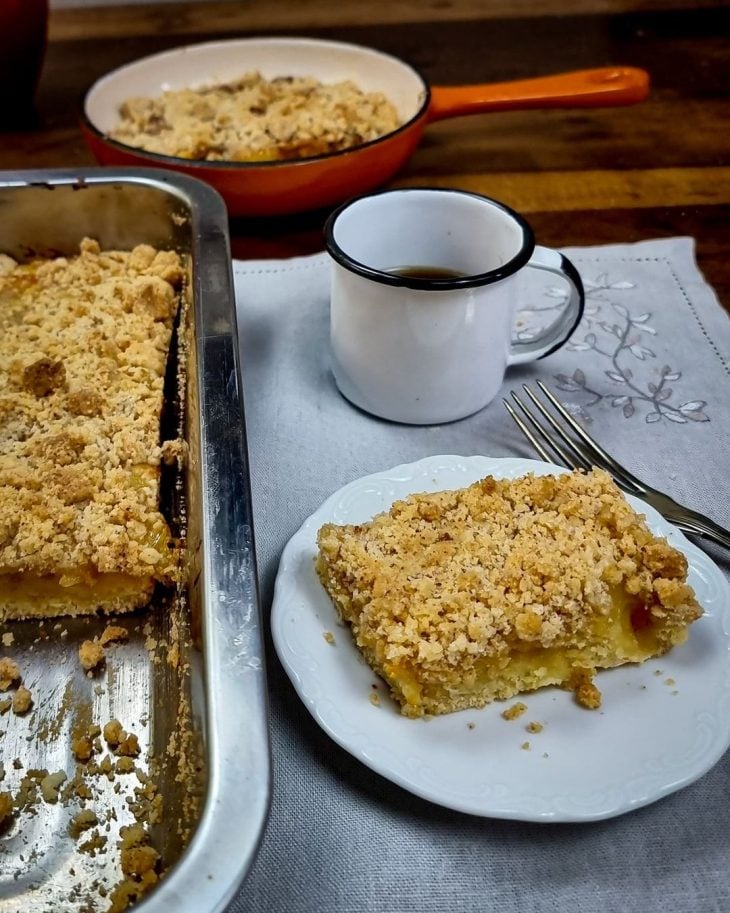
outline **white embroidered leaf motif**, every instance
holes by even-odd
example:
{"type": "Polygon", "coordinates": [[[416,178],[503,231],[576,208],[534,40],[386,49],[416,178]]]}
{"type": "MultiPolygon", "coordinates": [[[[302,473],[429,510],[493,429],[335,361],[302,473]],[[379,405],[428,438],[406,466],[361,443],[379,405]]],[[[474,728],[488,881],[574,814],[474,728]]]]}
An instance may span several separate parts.
{"type": "Polygon", "coordinates": [[[621,373],[614,371],[605,371],[606,376],[610,379],[618,383],[624,384],[628,381],[621,373]]]}
{"type": "Polygon", "coordinates": [[[566,345],[566,348],[570,351],[586,351],[591,349],[591,346],[585,343],[575,342],[571,342],[566,345]]]}
{"type": "Polygon", "coordinates": [[[652,335],[656,335],[657,331],[653,327],[646,325],[636,325],[635,321],[632,321],[632,324],[634,324],[636,329],[640,330],[640,331],[648,333],[652,335]]]}
{"type": "Polygon", "coordinates": [[[710,418],[704,412],[698,411],[692,411],[690,412],[682,412],[686,417],[692,421],[697,422],[709,422],[710,418]]]}
{"type": "Polygon", "coordinates": [[[679,410],[684,413],[701,410],[707,405],[706,401],[693,401],[684,403],[679,406],[679,410]]]}
{"type": "Polygon", "coordinates": [[[632,322],[636,324],[642,324],[646,322],[651,316],[651,312],[646,312],[636,317],[632,318],[632,322]]]}
{"type": "Polygon", "coordinates": [[[668,366],[664,366],[667,368],[661,370],[666,380],[674,381],[679,380],[682,376],[682,371],[671,371],[668,366]]]}
{"type": "Polygon", "coordinates": [[[617,325],[612,325],[605,322],[599,322],[599,326],[606,332],[620,338],[622,334],[621,328],[617,325]]]}
{"type": "Polygon", "coordinates": [[[608,288],[616,290],[624,290],[631,289],[636,287],[634,283],[627,281],[619,281],[609,285],[608,288]]]}
{"type": "Polygon", "coordinates": [[[573,379],[564,374],[554,375],[558,388],[564,391],[573,392],[580,390],[581,388],[573,379]]]}
{"type": "Polygon", "coordinates": [[[645,419],[646,423],[655,423],[661,419],[661,413],[654,411],[656,412],[651,412],[646,415],[645,419]]]}
{"type": "MultiPolygon", "coordinates": [[[[623,305],[612,302],[611,305],[616,312],[621,316],[625,318],[629,318],[629,313],[627,308],[623,305]]],[[[610,288],[616,288],[616,285],[611,285],[610,288]]]]}
{"type": "Polygon", "coordinates": [[[655,353],[651,350],[637,343],[634,343],[628,347],[632,354],[639,360],[645,360],[646,356],[655,357],[655,353]]]}
{"type": "Polygon", "coordinates": [[[665,388],[655,393],[655,400],[658,402],[664,402],[670,398],[673,392],[671,388],[665,388]]]}
{"type": "Polygon", "coordinates": [[[635,408],[632,401],[630,400],[623,408],[623,414],[625,418],[630,418],[635,412],[635,408]]]}
{"type": "Polygon", "coordinates": [[[611,404],[615,407],[622,406],[630,402],[630,397],[625,395],[621,395],[623,396],[613,397],[611,404]]]}
{"type": "Polygon", "coordinates": [[[664,417],[670,421],[676,423],[687,423],[688,420],[685,415],[677,412],[668,411],[664,413],[664,417]]]}

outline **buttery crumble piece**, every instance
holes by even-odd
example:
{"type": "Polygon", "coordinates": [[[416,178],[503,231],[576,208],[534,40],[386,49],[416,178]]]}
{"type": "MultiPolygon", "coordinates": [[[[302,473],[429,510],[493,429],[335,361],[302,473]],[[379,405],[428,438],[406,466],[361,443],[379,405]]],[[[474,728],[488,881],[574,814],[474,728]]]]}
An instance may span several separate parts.
{"type": "Polygon", "coordinates": [[[487,477],[465,489],[409,496],[369,522],[353,526],[323,525],[318,534],[317,574],[368,663],[387,683],[406,716],[452,712],[555,684],[573,689],[580,704],[593,710],[600,705],[600,693],[591,680],[597,670],[659,656],[686,639],[689,625],[703,613],[686,581],[687,563],[683,554],[650,532],[605,471],[596,470],[549,476],[528,475],[511,481],[487,477]]]}
{"type": "Polygon", "coordinates": [[[60,770],[51,774],[47,774],[40,779],[40,788],[43,799],[50,804],[56,804],[59,799],[59,789],[67,778],[65,771],[60,770]]]}
{"type": "Polygon", "coordinates": [[[133,903],[142,898],[157,882],[159,877],[156,870],[160,859],[159,854],[149,843],[149,835],[141,825],[135,824],[120,828],[120,852],[122,873],[127,877],[110,892],[111,905],[107,913],[121,913],[133,903]]]}
{"type": "Polygon", "coordinates": [[[84,671],[90,672],[101,666],[105,659],[105,652],[103,647],[98,641],[84,640],[78,650],[79,661],[84,671]]]}
{"type": "Polygon", "coordinates": [[[511,721],[518,718],[528,710],[527,705],[519,701],[509,708],[505,709],[501,714],[504,719],[508,721],[511,721]]]}
{"type": "Polygon", "coordinates": [[[0,826],[5,824],[13,814],[13,804],[12,795],[6,791],[0,791],[0,826]]]}
{"type": "Polygon", "coordinates": [[[20,669],[16,662],[8,657],[2,657],[0,660],[0,691],[5,692],[21,679],[20,669]]]}
{"type": "Polygon", "coordinates": [[[77,255],[17,262],[4,255],[0,264],[0,618],[48,617],[135,609],[147,603],[156,584],[174,582],[178,555],[158,505],[161,450],[159,438],[165,368],[184,275],[183,262],[176,253],[139,245],[131,251],[101,250],[96,240],[84,239],[77,255]]]}
{"type": "Polygon", "coordinates": [[[540,723],[535,721],[531,721],[526,727],[527,731],[534,734],[542,732],[544,728],[544,725],[540,723]]]}
{"type": "Polygon", "coordinates": [[[335,639],[334,634],[330,631],[326,631],[322,634],[326,642],[331,645],[335,645],[335,639]]]}
{"type": "Polygon", "coordinates": [[[84,809],[74,816],[69,824],[69,832],[72,837],[77,838],[85,831],[98,824],[98,819],[96,813],[90,809],[84,809]]]}
{"type": "Polygon", "coordinates": [[[394,107],[381,92],[364,92],[350,80],[327,85],[311,77],[279,77],[268,80],[255,70],[230,83],[167,91],[157,98],[131,97],[120,106],[118,123],[109,135],[117,141],[152,152],[184,158],[213,161],[265,161],[294,159],[337,152],[375,139],[396,129],[401,122],[394,107]]]}
{"type": "Polygon", "coordinates": [[[112,719],[104,725],[102,733],[105,740],[110,746],[115,747],[121,742],[125,735],[122,725],[118,720],[112,719]]]}
{"type": "Polygon", "coordinates": [[[17,690],[12,700],[12,709],[14,714],[19,715],[23,715],[29,711],[33,704],[32,694],[29,689],[22,685],[17,690]]]}
{"type": "Polygon", "coordinates": [[[105,646],[109,643],[114,643],[126,641],[128,637],[128,631],[125,627],[113,625],[107,625],[99,638],[99,644],[105,646]]]}

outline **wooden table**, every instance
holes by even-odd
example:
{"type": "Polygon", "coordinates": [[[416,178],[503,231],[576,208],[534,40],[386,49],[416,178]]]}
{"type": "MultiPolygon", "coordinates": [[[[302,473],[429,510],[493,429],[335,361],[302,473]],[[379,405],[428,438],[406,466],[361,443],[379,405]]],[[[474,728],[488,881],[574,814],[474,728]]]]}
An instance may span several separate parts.
{"type": "MultiPolygon", "coordinates": [[[[542,244],[587,244],[686,234],[697,238],[699,263],[726,307],[730,308],[730,135],[728,13],[723,0],[534,0],[530,4],[511,0],[376,0],[364,5],[325,0],[270,0],[259,4],[220,2],[55,10],[51,13],[48,49],[37,98],[37,114],[31,125],[0,134],[0,169],[43,168],[93,164],[77,124],[78,103],[85,88],[106,71],[141,56],[178,45],[221,37],[272,34],[306,35],[357,42],[398,55],[417,67],[433,85],[487,82],[609,64],[634,64],[650,71],[653,87],[649,100],[638,106],[619,109],[511,112],[454,119],[429,126],[417,152],[393,183],[450,186],[479,191],[502,200],[528,215],[542,244]]],[[[230,227],[235,257],[280,257],[322,250],[321,227],[325,213],[317,213],[273,220],[235,220],[230,227]]]]}

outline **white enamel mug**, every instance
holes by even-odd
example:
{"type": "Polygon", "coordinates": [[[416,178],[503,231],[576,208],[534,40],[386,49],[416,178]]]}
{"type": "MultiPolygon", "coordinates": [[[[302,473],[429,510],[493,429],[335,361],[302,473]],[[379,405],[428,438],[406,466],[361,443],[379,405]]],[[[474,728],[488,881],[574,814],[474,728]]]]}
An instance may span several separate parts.
{"type": "Polygon", "coordinates": [[[330,342],[333,374],[339,390],[352,403],[371,414],[401,423],[434,424],[457,420],[477,412],[495,398],[508,367],[547,356],[561,346],[575,329],[584,308],[584,293],[579,274],[571,262],[556,250],[535,245],[533,232],[523,217],[503,204],[483,196],[457,190],[429,188],[405,188],[374,193],[344,204],[329,217],[325,229],[326,247],[332,259],[330,342]],[[567,302],[558,320],[530,341],[517,341],[512,338],[519,295],[518,273],[525,268],[541,270],[560,275],[567,285],[567,302]]]}

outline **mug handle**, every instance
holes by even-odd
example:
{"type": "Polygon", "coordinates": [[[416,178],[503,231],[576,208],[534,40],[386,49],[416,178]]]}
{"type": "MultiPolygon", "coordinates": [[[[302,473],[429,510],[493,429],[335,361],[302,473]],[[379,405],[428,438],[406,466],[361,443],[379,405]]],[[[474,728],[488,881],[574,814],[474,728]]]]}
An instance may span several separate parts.
{"type": "Polygon", "coordinates": [[[533,339],[525,341],[512,341],[507,364],[514,365],[543,358],[560,348],[572,334],[582,317],[585,303],[585,295],[583,285],[578,271],[569,259],[557,251],[550,248],[536,246],[532,256],[525,266],[553,273],[562,277],[568,282],[570,289],[568,302],[559,319],[542,333],[533,339]]]}

